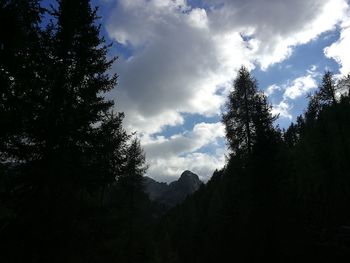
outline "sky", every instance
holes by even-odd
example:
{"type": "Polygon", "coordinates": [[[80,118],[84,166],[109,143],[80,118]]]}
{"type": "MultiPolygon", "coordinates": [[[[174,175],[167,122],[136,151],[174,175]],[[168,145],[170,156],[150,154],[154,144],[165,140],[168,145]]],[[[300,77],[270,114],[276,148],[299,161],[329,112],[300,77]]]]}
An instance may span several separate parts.
{"type": "Polygon", "coordinates": [[[304,110],[307,104],[306,94],[315,91],[325,70],[332,70],[337,77],[350,72],[350,13],[349,2],[345,0],[166,0],[94,0],[93,4],[99,6],[102,28],[102,34],[108,42],[114,42],[108,56],[119,56],[111,71],[119,75],[118,86],[106,96],[115,100],[117,110],[125,113],[124,127],[130,132],[137,132],[145,151],[149,167],[147,175],[159,181],[171,182],[177,179],[184,170],[190,170],[198,174],[203,181],[207,181],[215,169],[221,169],[225,164],[226,145],[224,128],[221,122],[221,116],[227,95],[232,89],[232,83],[241,64],[247,67],[257,79],[260,89],[264,91],[273,107],[273,113],[280,115],[275,124],[282,128],[287,128],[304,110]]]}

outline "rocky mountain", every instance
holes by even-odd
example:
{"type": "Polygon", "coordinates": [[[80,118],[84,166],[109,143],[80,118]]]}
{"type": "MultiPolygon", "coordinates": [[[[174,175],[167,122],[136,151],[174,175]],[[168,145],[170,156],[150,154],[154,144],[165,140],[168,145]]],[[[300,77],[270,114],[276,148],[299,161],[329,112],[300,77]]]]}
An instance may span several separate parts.
{"type": "Polygon", "coordinates": [[[164,183],[158,182],[153,179],[149,177],[145,176],[144,179],[144,183],[143,181],[145,191],[148,195],[151,200],[154,201],[161,199],[162,196],[168,191],[169,187],[170,186],[166,183],[164,183]]]}
{"type": "Polygon", "coordinates": [[[158,182],[153,179],[148,177],[144,177],[144,181],[145,191],[149,196],[151,200],[159,203],[169,207],[172,207],[181,202],[189,195],[193,193],[199,189],[202,183],[197,175],[190,171],[186,170],[181,175],[179,179],[169,184],[163,183],[158,182]]]}

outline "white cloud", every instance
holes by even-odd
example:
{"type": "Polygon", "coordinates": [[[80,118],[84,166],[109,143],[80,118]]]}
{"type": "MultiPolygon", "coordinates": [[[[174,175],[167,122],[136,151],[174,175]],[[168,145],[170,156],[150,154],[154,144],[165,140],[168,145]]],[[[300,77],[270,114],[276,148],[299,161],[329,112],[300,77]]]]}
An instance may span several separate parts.
{"type": "MultiPolygon", "coordinates": [[[[176,126],[184,123],[183,113],[196,114],[207,116],[218,116],[225,101],[225,97],[237,70],[242,64],[251,69],[258,65],[265,69],[288,58],[292,53],[295,46],[306,43],[317,38],[322,33],[332,29],[346,17],[347,0],[300,0],[290,1],[252,0],[248,1],[244,0],[231,1],[227,0],[205,0],[209,6],[217,5],[212,8],[190,7],[186,0],[119,0],[110,12],[108,22],[106,26],[109,36],[132,51],[132,57],[122,58],[116,63],[114,70],[120,75],[118,88],[109,95],[117,101],[118,110],[126,112],[125,124],[129,130],[137,130],[145,142],[147,137],[150,143],[146,145],[146,152],[151,163],[149,174],[160,174],[155,170],[167,165],[174,166],[166,174],[182,173],[178,167],[189,169],[195,164],[191,161],[201,158],[212,166],[221,162],[219,157],[197,152],[200,145],[213,143],[200,138],[204,141],[194,140],[195,130],[169,139],[158,137],[160,141],[156,143],[153,134],[161,132],[166,126],[176,126]],[[163,149],[164,155],[168,152],[169,162],[156,154],[153,148],[163,149]]],[[[286,118],[290,118],[290,106],[287,100],[296,99],[316,87],[312,71],[307,75],[295,80],[285,89],[284,100],[275,106],[274,110],[286,118]]],[[[348,42],[341,41],[328,49],[328,55],[340,61],[345,69],[348,65],[346,58],[340,56],[348,42]]],[[[265,91],[270,95],[278,90],[277,86],[265,91]]],[[[348,32],[343,30],[344,39],[348,39],[348,32]]]]}
{"type": "MultiPolygon", "coordinates": [[[[139,113],[138,109],[133,108],[131,104],[129,109],[121,108],[128,113],[124,121],[124,126],[128,132],[137,132],[142,135],[147,135],[161,132],[165,124],[171,126],[176,126],[184,124],[184,119],[181,114],[173,110],[168,110],[164,109],[160,114],[154,114],[151,119],[145,115],[139,113]]],[[[118,107],[121,103],[118,103],[118,107]]],[[[122,97],[118,97],[119,99],[122,97]]],[[[124,106],[127,107],[127,105],[124,106]]]]}
{"type": "Polygon", "coordinates": [[[247,58],[250,51],[245,49],[245,44],[238,32],[228,33],[218,35],[213,32],[208,32],[208,18],[205,10],[198,8],[187,11],[189,7],[167,0],[160,3],[153,1],[148,2],[139,0],[135,2],[122,1],[113,13],[107,28],[111,36],[121,43],[131,45],[135,50],[133,57],[126,60],[121,60],[116,65],[116,70],[120,76],[118,89],[109,96],[118,98],[118,108],[126,113],[126,122],[130,130],[134,129],[142,133],[151,133],[158,132],[167,125],[175,126],[182,123],[181,113],[189,113],[213,116],[220,113],[220,107],[224,104],[225,96],[217,93],[221,88],[227,86],[237,68],[243,63],[252,68],[252,64],[247,58]]]}
{"type": "Polygon", "coordinates": [[[336,24],[343,20],[346,15],[346,11],[348,7],[346,0],[311,0],[307,1],[303,0],[285,1],[257,0],[239,0],[235,1],[227,0],[207,0],[207,4],[223,4],[222,8],[216,9],[211,14],[212,23],[216,30],[226,31],[239,30],[243,31],[248,27],[256,43],[255,59],[260,64],[263,69],[267,69],[272,64],[280,62],[292,55],[293,47],[303,44],[315,39],[322,33],[334,29],[336,24]]]}
{"type": "Polygon", "coordinates": [[[300,77],[299,77],[292,81],[291,85],[287,86],[285,89],[284,96],[283,94],[284,99],[291,99],[293,100],[301,96],[305,95],[315,88],[317,88],[317,83],[315,79],[313,74],[307,74],[307,75],[300,77]]]}
{"type": "Polygon", "coordinates": [[[211,176],[213,172],[217,169],[221,169],[225,164],[225,153],[224,149],[220,149],[222,150],[216,154],[210,154],[198,152],[190,153],[184,156],[173,156],[169,158],[165,159],[162,158],[150,160],[150,167],[148,171],[149,175],[153,178],[159,181],[171,182],[172,181],[177,180],[181,173],[185,170],[190,170],[195,173],[199,176],[201,180],[206,182],[211,176]]]}
{"type": "Polygon", "coordinates": [[[272,105],[272,114],[277,115],[282,118],[286,118],[287,119],[292,120],[293,117],[291,111],[293,108],[293,101],[298,99],[303,96],[307,95],[309,93],[313,90],[317,88],[317,84],[316,77],[321,76],[317,71],[316,73],[317,67],[316,65],[311,65],[306,74],[303,76],[298,77],[293,80],[288,82],[281,85],[272,84],[266,89],[265,94],[271,97],[277,91],[284,91],[280,102],[272,105]]]}
{"type": "MultiPolygon", "coordinates": [[[[110,36],[120,43],[131,47],[133,51],[133,58],[126,60],[121,59],[115,67],[120,76],[119,90],[111,96],[118,98],[119,109],[126,112],[126,121],[131,128],[143,132],[158,132],[167,125],[177,125],[182,123],[181,113],[191,113],[212,116],[218,114],[225,100],[224,96],[217,91],[232,80],[238,67],[243,64],[254,69],[254,63],[258,63],[265,69],[270,65],[282,61],[292,53],[294,46],[313,40],[323,32],[333,29],[336,24],[345,18],[347,5],[345,0],[282,1],[272,2],[267,0],[237,1],[220,0],[208,1],[209,5],[223,3],[222,8],[206,10],[198,7],[192,8],[183,0],[120,0],[117,5],[111,12],[107,25],[107,30],[110,36]]],[[[300,89],[292,89],[289,96],[298,96],[300,89]]]]}
{"type": "Polygon", "coordinates": [[[290,111],[292,108],[292,106],[288,104],[289,103],[285,100],[283,100],[278,104],[273,105],[272,112],[273,115],[278,115],[279,117],[286,118],[290,120],[292,120],[293,117],[290,111]]]}
{"type": "Polygon", "coordinates": [[[201,176],[203,180],[207,180],[215,169],[223,167],[224,163],[225,146],[218,144],[218,140],[224,137],[225,133],[223,125],[220,123],[200,123],[195,125],[192,131],[174,135],[167,139],[162,136],[158,136],[157,138],[146,137],[142,138],[142,142],[146,151],[150,166],[148,174],[154,178],[160,180],[165,180],[169,181],[174,180],[180,175],[183,170],[189,169],[201,176]],[[200,151],[202,147],[207,147],[209,146],[213,146],[217,148],[215,153],[209,154],[200,151]]]}
{"type": "MultiPolygon", "coordinates": [[[[341,27],[341,31],[339,40],[331,45],[331,46],[324,48],[324,52],[327,57],[332,58],[341,66],[340,71],[341,74],[344,75],[348,74],[350,71],[350,59],[349,55],[350,43],[350,19],[348,19],[342,23],[341,27]]],[[[349,13],[348,17],[350,17],[350,10],[349,13]]]]}
{"type": "Polygon", "coordinates": [[[317,65],[311,65],[309,72],[315,72],[317,69],[318,68],[317,65]]]}
{"type": "Polygon", "coordinates": [[[208,29],[208,19],[207,14],[205,9],[195,8],[190,11],[190,12],[187,19],[188,19],[188,22],[191,26],[204,29],[208,29]]]}
{"type": "Polygon", "coordinates": [[[280,91],[282,88],[279,86],[275,84],[271,84],[273,85],[268,86],[266,90],[264,92],[266,96],[270,96],[274,94],[276,91],[280,91]]]}
{"type": "Polygon", "coordinates": [[[224,128],[221,123],[200,123],[196,124],[191,132],[186,132],[182,134],[177,134],[172,136],[168,139],[164,139],[164,137],[159,137],[154,139],[147,137],[142,141],[146,151],[149,157],[153,158],[160,157],[169,157],[173,155],[178,155],[185,154],[196,151],[200,149],[204,146],[215,143],[218,138],[223,138],[225,135],[224,128]]]}

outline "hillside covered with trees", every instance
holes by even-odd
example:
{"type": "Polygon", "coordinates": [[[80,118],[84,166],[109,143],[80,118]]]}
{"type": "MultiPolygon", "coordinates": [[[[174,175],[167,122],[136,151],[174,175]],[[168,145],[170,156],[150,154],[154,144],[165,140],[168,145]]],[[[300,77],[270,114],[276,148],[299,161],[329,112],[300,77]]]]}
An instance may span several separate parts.
{"type": "Polygon", "coordinates": [[[38,0],[0,0],[0,262],[224,262],[228,260],[234,262],[299,262],[307,260],[313,262],[331,262],[350,257],[350,75],[339,78],[326,70],[316,92],[310,95],[307,109],[288,129],[282,130],[274,124],[278,116],[272,115],[272,108],[257,82],[248,69],[242,66],[235,79],[222,116],[229,152],[225,167],[216,171],[206,185],[196,181],[199,190],[171,209],[151,200],[144,190],[144,176],[147,170],[146,156],[136,135],[123,129],[124,114],[116,111],[115,102],[106,99],[105,95],[117,85],[118,76],[109,72],[116,59],[108,56],[111,46],[101,35],[97,9],[93,8],[88,0],[59,0],[57,8],[44,9],[38,0]]]}
{"type": "Polygon", "coordinates": [[[336,261],[350,256],[350,217],[347,207],[349,203],[350,169],[349,159],[350,137],[349,76],[335,83],[332,73],[326,72],[317,92],[311,96],[308,107],[304,114],[286,130],[280,130],[273,125],[274,117],[264,95],[259,91],[255,80],[243,66],[239,72],[234,84],[234,89],[229,95],[226,112],[223,116],[230,152],[225,168],[214,173],[210,181],[200,190],[162,219],[159,232],[159,244],[166,244],[167,248],[158,250],[163,261],[186,262],[221,262],[230,257],[240,262],[260,262],[264,260],[278,262],[299,262],[305,260],[323,262],[336,261]]]}

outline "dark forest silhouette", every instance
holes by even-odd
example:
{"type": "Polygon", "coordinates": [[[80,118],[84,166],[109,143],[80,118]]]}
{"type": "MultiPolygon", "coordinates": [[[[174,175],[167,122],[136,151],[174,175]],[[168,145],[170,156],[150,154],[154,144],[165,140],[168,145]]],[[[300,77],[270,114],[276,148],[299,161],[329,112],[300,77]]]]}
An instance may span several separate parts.
{"type": "Polygon", "coordinates": [[[306,261],[331,262],[350,257],[350,136],[350,75],[337,80],[330,71],[325,73],[317,91],[310,95],[307,110],[286,130],[276,129],[274,122],[278,116],[273,116],[265,95],[259,90],[257,81],[244,66],[239,70],[222,116],[230,152],[225,168],[215,172],[210,180],[182,203],[166,212],[161,205],[150,201],[143,189],[143,176],[147,169],[145,155],[138,139],[123,129],[123,113],[113,112],[114,102],[105,99],[104,94],[117,86],[117,76],[108,73],[116,59],[108,59],[107,54],[110,47],[100,35],[97,10],[91,7],[89,0],[60,0],[57,9],[47,10],[41,7],[38,0],[0,0],[0,262],[224,262],[228,260],[240,262],[261,262],[265,260],[280,262],[295,262],[306,261]],[[50,22],[43,26],[43,16],[50,18],[50,22]]]}

